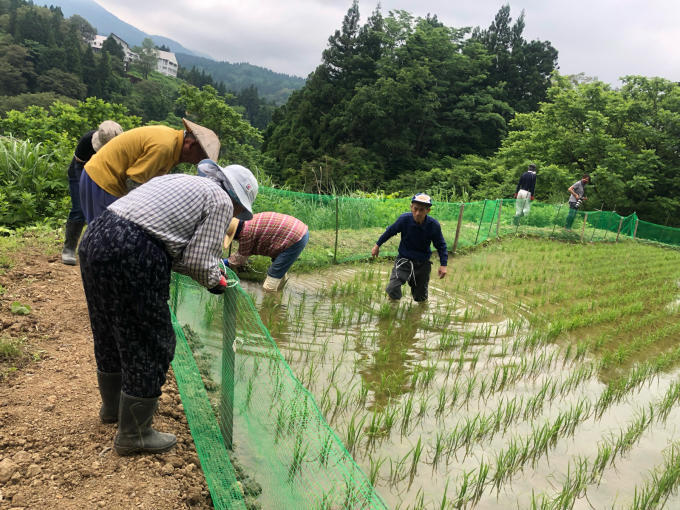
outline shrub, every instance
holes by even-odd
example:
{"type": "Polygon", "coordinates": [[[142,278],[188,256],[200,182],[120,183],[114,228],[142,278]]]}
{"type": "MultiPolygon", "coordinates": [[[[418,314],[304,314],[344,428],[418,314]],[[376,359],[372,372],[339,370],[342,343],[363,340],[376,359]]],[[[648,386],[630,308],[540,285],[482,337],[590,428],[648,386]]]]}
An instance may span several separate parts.
{"type": "Polygon", "coordinates": [[[48,150],[39,143],[35,145],[28,140],[20,140],[10,137],[0,137],[0,224],[14,228],[29,224],[52,217],[65,218],[68,210],[68,185],[65,173],[69,155],[62,150],[48,150]]]}

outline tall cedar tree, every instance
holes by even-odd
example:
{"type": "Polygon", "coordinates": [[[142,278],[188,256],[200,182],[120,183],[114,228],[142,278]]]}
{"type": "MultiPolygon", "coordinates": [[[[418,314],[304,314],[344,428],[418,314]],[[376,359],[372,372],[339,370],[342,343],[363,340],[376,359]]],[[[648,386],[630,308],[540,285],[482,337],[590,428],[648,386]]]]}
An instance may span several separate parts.
{"type": "Polygon", "coordinates": [[[540,102],[545,100],[552,72],[557,68],[558,51],[548,42],[536,40],[529,42],[522,35],[525,27],[524,10],[513,24],[510,14],[510,6],[506,4],[500,8],[491,24],[487,30],[475,29],[472,34],[472,40],[480,42],[494,58],[489,75],[489,83],[493,86],[503,85],[503,98],[518,114],[537,110],[540,102]]]}

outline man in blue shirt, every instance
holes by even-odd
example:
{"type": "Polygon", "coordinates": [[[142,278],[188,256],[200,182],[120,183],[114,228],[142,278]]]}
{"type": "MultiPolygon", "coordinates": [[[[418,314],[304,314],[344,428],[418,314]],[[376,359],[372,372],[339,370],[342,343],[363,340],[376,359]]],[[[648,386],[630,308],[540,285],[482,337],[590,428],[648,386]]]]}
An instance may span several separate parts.
{"type": "Polygon", "coordinates": [[[411,202],[411,212],[400,215],[396,222],[387,228],[372,249],[372,256],[377,257],[382,244],[395,235],[401,232],[401,239],[398,251],[399,255],[396,259],[386,290],[389,297],[394,300],[399,300],[402,296],[401,286],[407,282],[411,288],[413,299],[418,302],[427,300],[431,266],[430,258],[431,254],[430,243],[434,245],[438,252],[440,261],[438,273],[439,278],[444,278],[447,273],[447,262],[448,256],[446,243],[438,221],[428,216],[432,204],[430,196],[422,192],[413,196],[411,202]]]}

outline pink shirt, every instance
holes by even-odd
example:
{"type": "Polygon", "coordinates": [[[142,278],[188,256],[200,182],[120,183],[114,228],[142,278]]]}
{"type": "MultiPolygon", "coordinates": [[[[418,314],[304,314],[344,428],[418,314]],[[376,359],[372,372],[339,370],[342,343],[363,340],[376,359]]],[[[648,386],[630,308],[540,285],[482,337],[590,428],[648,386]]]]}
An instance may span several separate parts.
{"type": "Polygon", "coordinates": [[[250,255],[262,255],[274,258],[298,241],[308,232],[308,226],[296,218],[288,215],[274,212],[264,212],[262,213],[254,214],[252,219],[245,222],[237,239],[239,246],[237,253],[233,254],[229,257],[229,264],[235,266],[241,266],[245,265],[250,255]]]}

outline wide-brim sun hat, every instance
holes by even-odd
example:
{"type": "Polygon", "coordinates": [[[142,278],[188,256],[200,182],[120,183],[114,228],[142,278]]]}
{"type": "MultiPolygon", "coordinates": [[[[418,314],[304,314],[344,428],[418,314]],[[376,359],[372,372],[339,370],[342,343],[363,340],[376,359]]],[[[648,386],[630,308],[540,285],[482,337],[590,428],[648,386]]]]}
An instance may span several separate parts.
{"type": "Polygon", "coordinates": [[[259,187],[257,181],[251,171],[247,168],[240,165],[230,165],[220,168],[230,185],[231,189],[236,196],[236,198],[245,210],[237,216],[238,219],[247,220],[252,219],[253,215],[252,208],[258,192],[259,187]]]}
{"type": "Polygon", "coordinates": [[[223,242],[224,249],[228,249],[233,240],[239,224],[239,219],[233,217],[227,229],[226,235],[223,242]]]}
{"type": "Polygon", "coordinates": [[[220,143],[218,136],[211,130],[188,120],[184,118],[182,118],[186,130],[195,136],[199,144],[207,156],[209,160],[217,161],[219,157],[220,143]]]}
{"type": "Polygon", "coordinates": [[[430,206],[432,205],[432,201],[430,196],[424,193],[419,193],[415,195],[414,195],[411,200],[412,203],[417,203],[425,205],[430,206]]]}
{"type": "Polygon", "coordinates": [[[97,152],[107,143],[116,136],[122,133],[123,129],[117,122],[110,120],[106,120],[99,125],[92,137],[92,146],[95,152],[97,152]]]}

